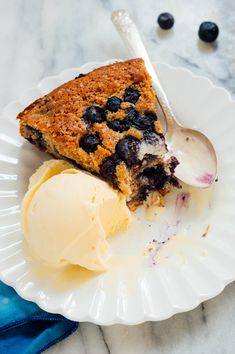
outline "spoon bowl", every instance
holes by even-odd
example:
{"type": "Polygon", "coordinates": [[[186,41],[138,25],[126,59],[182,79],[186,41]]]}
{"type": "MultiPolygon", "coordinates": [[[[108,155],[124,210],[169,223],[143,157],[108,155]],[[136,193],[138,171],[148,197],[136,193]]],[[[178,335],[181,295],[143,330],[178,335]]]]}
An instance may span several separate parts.
{"type": "Polygon", "coordinates": [[[213,146],[207,137],[199,131],[187,128],[184,128],[179,125],[175,125],[174,132],[170,135],[168,131],[166,135],[166,140],[169,151],[177,158],[180,163],[176,168],[175,175],[181,180],[188,184],[196,187],[205,188],[209,187],[215,180],[217,172],[217,168],[216,154],[213,146]]]}
{"type": "Polygon", "coordinates": [[[162,87],[140,36],[137,28],[127,11],[123,10],[117,10],[112,13],[112,20],[121,37],[134,56],[143,58],[147,69],[152,78],[152,85],[155,90],[160,107],[166,121],[166,132],[165,136],[167,145],[170,153],[178,159],[179,163],[175,171],[175,176],[184,182],[195,187],[205,188],[210,186],[215,181],[217,174],[217,159],[215,150],[209,139],[199,131],[183,127],[176,118],[171,108],[166,95],[162,87]]]}

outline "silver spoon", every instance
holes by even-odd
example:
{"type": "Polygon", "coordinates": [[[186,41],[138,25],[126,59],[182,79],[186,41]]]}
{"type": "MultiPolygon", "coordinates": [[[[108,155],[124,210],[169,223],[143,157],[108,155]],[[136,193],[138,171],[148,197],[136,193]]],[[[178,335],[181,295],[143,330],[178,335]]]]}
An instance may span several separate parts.
{"type": "Polygon", "coordinates": [[[179,179],[188,184],[197,187],[205,188],[210,186],[215,180],[217,172],[217,157],[213,145],[206,136],[199,131],[183,127],[176,119],[173,112],[170,107],[165,93],[160,83],[154,68],[150,60],[139,33],[137,27],[126,10],[117,10],[112,13],[112,21],[124,42],[134,56],[143,58],[147,69],[152,78],[152,85],[156,92],[157,97],[166,120],[167,129],[165,137],[170,153],[177,158],[180,163],[175,170],[175,174],[179,179]]]}

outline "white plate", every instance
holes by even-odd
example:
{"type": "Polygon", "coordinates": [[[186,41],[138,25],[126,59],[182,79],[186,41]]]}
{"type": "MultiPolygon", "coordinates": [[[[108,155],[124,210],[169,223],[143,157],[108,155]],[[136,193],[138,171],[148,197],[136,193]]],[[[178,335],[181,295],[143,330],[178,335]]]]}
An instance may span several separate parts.
{"type": "Polygon", "coordinates": [[[109,272],[97,276],[87,271],[74,267],[59,273],[40,265],[32,259],[24,244],[19,222],[20,204],[27,187],[28,179],[33,172],[48,156],[38,151],[30,144],[22,139],[18,133],[18,124],[15,118],[17,113],[34,100],[64,82],[108,62],[103,63],[90,63],[78,68],[70,69],[57,76],[49,77],[43,80],[35,87],[24,93],[20,100],[9,105],[3,110],[0,122],[0,278],[6,283],[13,286],[22,297],[33,301],[46,311],[60,313],[71,320],[88,321],[104,325],[120,323],[127,324],[136,324],[144,321],[165,319],[176,313],[193,309],[201,302],[218,294],[223,290],[224,286],[235,279],[235,137],[235,104],[225,90],[216,87],[208,80],[202,77],[195,76],[187,70],[180,68],[175,68],[162,64],[155,65],[176,115],[185,126],[197,128],[207,135],[215,145],[219,161],[219,181],[213,190],[205,191],[194,190],[183,187],[182,191],[177,190],[167,197],[167,206],[156,221],[148,222],[143,218],[143,210],[139,210],[132,228],[127,232],[110,239],[113,255],[109,272]],[[156,243],[151,243],[152,239],[163,240],[168,237],[172,238],[157,253],[157,259],[154,258],[156,243]],[[176,206],[176,197],[182,192],[190,193],[189,207],[178,198],[176,206]],[[153,249],[144,254],[144,250],[149,242],[153,249]],[[207,237],[201,237],[210,224],[207,237]]]}

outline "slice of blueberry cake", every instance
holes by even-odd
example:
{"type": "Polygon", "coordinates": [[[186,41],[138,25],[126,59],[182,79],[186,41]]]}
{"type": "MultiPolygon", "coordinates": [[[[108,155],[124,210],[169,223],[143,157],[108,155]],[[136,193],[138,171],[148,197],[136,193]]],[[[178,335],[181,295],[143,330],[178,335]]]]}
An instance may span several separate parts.
{"type": "Polygon", "coordinates": [[[96,69],[85,75],[81,74],[73,80],[66,83],[34,102],[18,115],[21,135],[40,149],[48,152],[57,158],[67,159],[79,167],[99,176],[107,181],[115,188],[119,189],[126,195],[129,207],[133,209],[144,202],[155,202],[160,205],[164,204],[163,197],[170,190],[172,185],[177,185],[177,181],[173,175],[174,170],[178,163],[176,159],[168,154],[160,123],[156,114],[157,99],[151,84],[151,78],[146,70],[143,59],[134,59],[123,62],[119,62],[96,69]]]}

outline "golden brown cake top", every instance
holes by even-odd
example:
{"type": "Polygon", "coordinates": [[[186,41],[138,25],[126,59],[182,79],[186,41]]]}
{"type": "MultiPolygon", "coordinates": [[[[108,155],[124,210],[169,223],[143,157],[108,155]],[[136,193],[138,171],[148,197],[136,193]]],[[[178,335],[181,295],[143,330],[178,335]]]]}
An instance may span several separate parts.
{"type": "Polygon", "coordinates": [[[139,139],[143,136],[142,132],[130,125],[130,127],[121,131],[116,129],[110,128],[110,121],[124,120],[127,114],[128,109],[134,108],[139,112],[155,110],[156,97],[151,85],[151,79],[146,70],[144,63],[142,59],[134,59],[123,62],[119,62],[98,68],[90,72],[84,76],[80,76],[60,86],[48,94],[34,102],[18,115],[21,125],[27,125],[38,130],[43,134],[45,133],[49,139],[53,138],[53,144],[60,154],[71,158],[80,163],[80,160],[84,161],[89,169],[99,172],[99,166],[104,158],[114,152],[117,142],[126,136],[131,135],[139,139]],[[88,133],[97,134],[102,142],[94,152],[86,152],[80,146],[80,138],[88,133]],[[84,118],[86,110],[91,107],[98,107],[102,108],[101,115],[106,114],[105,119],[96,119],[90,127],[84,118]],[[109,97],[119,97],[121,101],[120,108],[116,111],[106,109],[109,97]],[[139,96],[134,105],[129,98],[123,99],[126,89],[130,88],[139,92],[139,96]]]}
{"type": "Polygon", "coordinates": [[[171,160],[163,160],[166,152],[166,147],[160,123],[156,114],[156,107],[157,99],[151,84],[151,78],[146,69],[142,59],[134,59],[123,62],[119,62],[98,68],[85,75],[81,74],[74,79],[62,85],[43,97],[37,100],[17,116],[20,121],[20,133],[32,143],[57,157],[68,158],[83,168],[99,175],[124,193],[129,199],[142,200],[153,190],[164,188],[165,184],[171,181],[172,168],[170,168],[171,160]],[[157,175],[161,177],[160,184],[157,175]]]}
{"type": "MultiPolygon", "coordinates": [[[[51,92],[33,103],[17,116],[22,122],[37,127],[42,131],[45,129],[50,130],[57,134],[66,134],[66,132],[76,134],[76,131],[84,131],[84,125],[80,118],[83,115],[85,108],[91,105],[105,106],[108,98],[112,96],[122,97],[125,89],[129,86],[136,87],[141,92],[141,96],[136,105],[137,110],[154,110],[155,98],[155,94],[151,86],[151,80],[149,75],[146,70],[144,63],[142,59],[134,59],[123,62],[119,62],[98,68],[84,76],[79,77],[68,82],[62,85],[51,92]]],[[[123,112],[110,112],[108,116],[109,119],[124,118],[123,112]]],[[[123,102],[122,107],[127,109],[131,105],[127,102],[123,102]]]]}

